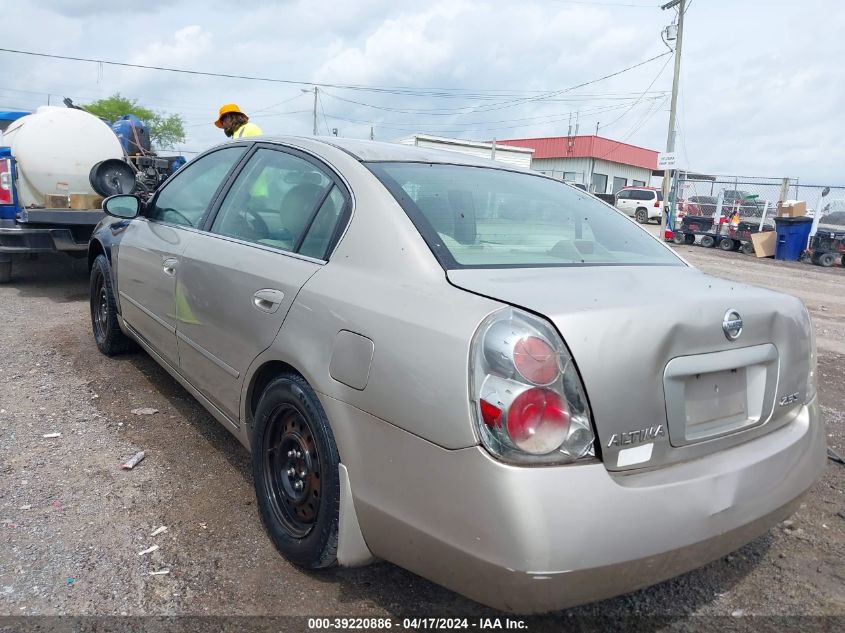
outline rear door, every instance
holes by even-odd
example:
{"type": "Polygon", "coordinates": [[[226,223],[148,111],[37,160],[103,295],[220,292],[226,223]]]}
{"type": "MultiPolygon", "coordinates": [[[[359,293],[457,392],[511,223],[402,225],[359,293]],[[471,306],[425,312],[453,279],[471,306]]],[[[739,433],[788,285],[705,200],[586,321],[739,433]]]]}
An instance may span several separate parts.
{"type": "Polygon", "coordinates": [[[206,221],[205,230],[194,237],[184,252],[177,293],[185,299],[187,318],[179,319],[177,334],[181,371],[194,385],[233,422],[237,424],[241,388],[244,374],[252,361],[273,342],[298,292],[308,279],[323,266],[349,211],[349,196],[342,184],[332,172],[306,155],[274,146],[258,146],[233,182],[214,217],[206,221]]]}
{"type": "Polygon", "coordinates": [[[228,147],[212,152],[191,163],[161,189],[148,206],[143,216],[130,221],[120,241],[117,258],[118,293],[122,317],[162,358],[175,367],[178,363],[176,336],[176,324],[180,305],[175,294],[182,254],[186,245],[196,231],[231,169],[245,153],[246,145],[228,147]]]}
{"type": "Polygon", "coordinates": [[[631,215],[633,211],[631,207],[631,190],[623,189],[617,193],[615,206],[620,210],[629,215],[631,215]]]}

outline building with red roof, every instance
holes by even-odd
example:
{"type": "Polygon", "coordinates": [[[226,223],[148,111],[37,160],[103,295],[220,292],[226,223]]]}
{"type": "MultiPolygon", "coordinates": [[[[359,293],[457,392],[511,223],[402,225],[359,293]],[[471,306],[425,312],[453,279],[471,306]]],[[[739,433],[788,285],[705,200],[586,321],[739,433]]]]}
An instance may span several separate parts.
{"type": "Polygon", "coordinates": [[[583,184],[596,193],[614,193],[626,186],[643,186],[649,184],[652,173],[657,167],[657,151],[594,135],[535,138],[496,140],[496,145],[506,145],[534,149],[531,165],[532,169],[562,180],[583,184]]]}

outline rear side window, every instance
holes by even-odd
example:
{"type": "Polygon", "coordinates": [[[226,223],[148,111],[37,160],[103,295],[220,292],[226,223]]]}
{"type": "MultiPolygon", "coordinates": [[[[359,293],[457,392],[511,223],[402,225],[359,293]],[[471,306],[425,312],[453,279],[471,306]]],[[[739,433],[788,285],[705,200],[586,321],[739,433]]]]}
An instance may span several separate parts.
{"type": "Polygon", "coordinates": [[[591,195],[555,180],[535,175],[492,168],[439,164],[409,163],[368,163],[369,167],[403,207],[444,268],[504,268],[595,265],[683,265],[679,259],[646,232],[591,195]]]}
{"type": "Polygon", "coordinates": [[[260,148],[252,156],[236,179],[217,213],[210,230],[214,233],[317,258],[323,258],[334,235],[336,226],[344,208],[345,197],[329,175],[306,159],[278,150],[260,148]]]}

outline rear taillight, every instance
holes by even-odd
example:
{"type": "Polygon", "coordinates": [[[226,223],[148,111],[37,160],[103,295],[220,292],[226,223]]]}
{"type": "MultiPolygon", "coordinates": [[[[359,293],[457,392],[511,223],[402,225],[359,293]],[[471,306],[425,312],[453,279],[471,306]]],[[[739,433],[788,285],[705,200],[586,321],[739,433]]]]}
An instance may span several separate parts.
{"type": "Polygon", "coordinates": [[[543,320],[516,309],[508,308],[491,315],[479,327],[473,340],[470,373],[470,384],[473,409],[482,443],[489,452],[505,461],[527,464],[558,464],[571,462],[594,455],[594,436],[589,408],[583,386],[567,349],[553,327],[543,320]]]}
{"type": "Polygon", "coordinates": [[[816,345],[816,340],[814,326],[810,317],[809,312],[805,307],[809,329],[809,345],[810,349],[809,360],[809,369],[808,371],[805,404],[809,404],[816,396],[817,392],[817,383],[818,363],[816,345]]]}
{"type": "Polygon", "coordinates": [[[6,158],[4,159],[0,159],[0,204],[4,204],[8,205],[13,203],[12,188],[12,168],[11,159],[6,158]]]}
{"type": "Polygon", "coordinates": [[[655,209],[656,208],[660,208],[660,200],[656,200],[654,204],[655,209]]]}

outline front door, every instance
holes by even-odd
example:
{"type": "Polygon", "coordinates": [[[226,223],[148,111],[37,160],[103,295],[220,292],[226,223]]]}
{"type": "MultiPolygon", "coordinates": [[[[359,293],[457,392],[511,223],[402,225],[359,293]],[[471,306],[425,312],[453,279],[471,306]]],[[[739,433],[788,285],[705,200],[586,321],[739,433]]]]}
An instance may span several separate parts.
{"type": "Polygon", "coordinates": [[[176,340],[177,301],[176,286],[182,255],[187,244],[192,238],[230,170],[244,153],[246,147],[242,145],[226,148],[204,156],[186,166],[181,172],[164,186],[152,200],[142,216],[130,222],[120,242],[117,259],[118,277],[118,295],[123,318],[147,343],[153,350],[174,367],[179,364],[176,340]]]}
{"type": "Polygon", "coordinates": [[[185,299],[185,307],[176,325],[181,371],[195,387],[233,421],[237,424],[243,377],[252,361],[273,342],[299,290],[323,265],[348,199],[347,195],[327,169],[312,162],[304,156],[269,147],[260,147],[249,159],[233,183],[210,225],[190,241],[183,255],[176,293],[185,299]]]}

